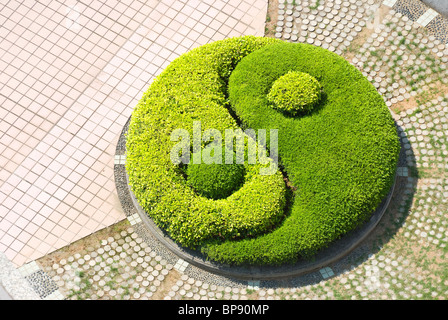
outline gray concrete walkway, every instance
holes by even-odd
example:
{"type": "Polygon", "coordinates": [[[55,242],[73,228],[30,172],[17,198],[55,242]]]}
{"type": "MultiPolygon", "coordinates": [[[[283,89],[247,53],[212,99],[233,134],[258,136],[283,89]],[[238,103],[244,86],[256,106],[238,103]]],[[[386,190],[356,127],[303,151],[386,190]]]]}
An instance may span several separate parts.
{"type": "Polygon", "coordinates": [[[25,278],[21,272],[10,262],[4,254],[0,252],[0,300],[38,300],[41,298],[29,282],[25,278]]]}

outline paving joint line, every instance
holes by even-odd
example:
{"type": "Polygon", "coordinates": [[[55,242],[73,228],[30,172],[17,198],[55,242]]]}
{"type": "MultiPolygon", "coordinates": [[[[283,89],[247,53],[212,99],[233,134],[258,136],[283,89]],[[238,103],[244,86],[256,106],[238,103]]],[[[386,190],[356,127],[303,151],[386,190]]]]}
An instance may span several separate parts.
{"type": "MultiPolygon", "coordinates": [[[[143,21],[139,23],[138,27],[135,28],[130,35],[116,51],[111,58],[107,61],[105,66],[97,72],[97,73],[87,85],[85,89],[78,95],[67,109],[60,117],[58,121],[56,121],[54,125],[47,131],[45,136],[40,140],[43,141],[48,134],[53,130],[53,128],[57,126],[61,119],[63,119],[66,114],[72,110],[72,108],[76,103],[88,90],[92,88],[92,84],[97,80],[104,71],[105,68],[110,65],[111,61],[115,58],[118,52],[124,48],[124,47],[137,32],[143,25],[144,27],[144,23],[151,13],[148,13],[143,21]]],[[[106,96],[102,101],[98,101],[99,105],[103,105],[108,97],[106,96]]],[[[135,66],[135,63],[132,65],[135,66]]]]}

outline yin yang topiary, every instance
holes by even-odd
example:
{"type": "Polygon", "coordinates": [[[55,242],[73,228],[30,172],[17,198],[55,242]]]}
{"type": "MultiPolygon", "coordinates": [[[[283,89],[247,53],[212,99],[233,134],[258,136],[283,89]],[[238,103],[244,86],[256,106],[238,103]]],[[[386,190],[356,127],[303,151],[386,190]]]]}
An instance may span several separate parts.
{"type": "Polygon", "coordinates": [[[293,115],[310,112],[320,101],[322,94],[322,88],[319,82],[313,77],[307,73],[294,71],[290,71],[282,76],[274,82],[266,98],[272,103],[274,107],[289,114],[293,115]]]}
{"type": "MultiPolygon", "coordinates": [[[[246,36],[217,41],[195,48],[176,59],[154,80],[139,102],[132,114],[126,141],[127,156],[126,167],[132,192],[152,220],[181,246],[199,250],[207,259],[234,265],[275,265],[294,262],[301,257],[310,257],[366,221],[388,193],[393,184],[400,146],[395,124],[383,99],[362,73],[340,56],[322,48],[300,43],[290,43],[270,38],[246,36]],[[223,199],[210,199],[197,193],[185,177],[184,168],[170,161],[170,152],[175,143],[169,139],[173,130],[181,128],[193,134],[193,121],[201,121],[202,132],[212,128],[224,133],[226,129],[251,128],[255,130],[278,130],[279,169],[271,175],[260,175],[259,170],[264,164],[244,164],[244,180],[241,186],[223,199]],[[306,73],[320,83],[322,95],[312,111],[290,116],[273,107],[267,96],[276,81],[291,72],[306,73]]],[[[268,133],[266,145],[270,146],[271,138],[268,133]]]]}

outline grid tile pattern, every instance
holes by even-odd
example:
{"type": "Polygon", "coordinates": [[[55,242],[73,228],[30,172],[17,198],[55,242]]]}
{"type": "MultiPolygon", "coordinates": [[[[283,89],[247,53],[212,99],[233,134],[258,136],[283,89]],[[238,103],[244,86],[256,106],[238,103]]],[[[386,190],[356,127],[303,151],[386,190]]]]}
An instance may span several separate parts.
{"type": "Polygon", "coordinates": [[[406,167],[398,167],[397,170],[397,175],[403,177],[407,177],[408,175],[408,168],[406,167]]]}
{"type": "Polygon", "coordinates": [[[249,280],[248,282],[248,286],[247,286],[249,290],[259,290],[260,288],[260,281],[258,280],[249,280]]]}
{"type": "Polygon", "coordinates": [[[34,273],[35,272],[40,270],[40,268],[35,261],[33,261],[24,265],[23,265],[19,268],[18,269],[24,277],[28,276],[34,273]]]}
{"type": "Polygon", "coordinates": [[[115,155],[115,159],[114,163],[118,165],[125,165],[126,160],[126,156],[124,155],[115,155]]]}
{"type": "MultiPolygon", "coordinates": [[[[66,14],[70,6],[53,0],[46,6],[36,1],[10,1],[0,9],[1,18],[6,21],[2,24],[2,48],[0,59],[5,68],[1,67],[2,89],[0,109],[2,116],[1,135],[6,136],[5,149],[2,153],[0,183],[6,182],[7,178],[24,160],[46,134],[60,119],[95,78],[101,69],[114,54],[132,31],[127,27],[114,28],[103,32],[104,27],[97,22],[104,20],[107,26],[113,21],[105,15],[109,10],[119,9],[107,7],[114,2],[101,3],[101,11],[95,12],[96,21],[91,19],[89,8],[79,3],[66,14]],[[89,20],[82,29],[68,23],[75,13],[78,23],[89,20]],[[14,139],[14,143],[7,142],[14,139]]],[[[129,13],[125,10],[123,16],[129,13]]]]}
{"type": "Polygon", "coordinates": [[[125,218],[116,194],[113,172],[115,146],[122,128],[128,119],[142,92],[150,83],[174,58],[195,47],[211,41],[244,34],[263,35],[264,25],[260,16],[266,15],[267,0],[239,1],[210,0],[206,1],[187,0],[174,1],[114,0],[72,1],[52,0],[45,4],[34,1],[11,0],[0,6],[0,80],[0,250],[16,265],[22,265],[125,218]]]}

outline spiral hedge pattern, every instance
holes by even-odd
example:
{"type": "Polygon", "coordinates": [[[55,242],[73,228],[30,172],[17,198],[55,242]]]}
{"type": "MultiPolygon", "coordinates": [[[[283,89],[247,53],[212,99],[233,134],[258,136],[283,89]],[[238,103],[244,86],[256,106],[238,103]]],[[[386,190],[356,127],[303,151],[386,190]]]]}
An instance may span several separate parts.
{"type": "Polygon", "coordinates": [[[141,206],[161,229],[182,246],[200,250],[208,259],[234,265],[276,265],[293,262],[302,257],[309,257],[367,220],[387,194],[393,182],[400,146],[393,120],[382,98],[366,78],[354,67],[337,55],[321,48],[305,44],[289,43],[270,38],[246,36],[217,41],[194,49],[177,58],[157,77],[144,94],[132,114],[126,141],[127,156],[126,167],[131,188],[141,206]],[[278,129],[278,145],[281,170],[271,175],[259,175],[260,164],[245,164],[244,184],[227,198],[215,200],[199,195],[187,183],[184,167],[171,163],[170,152],[175,143],[169,139],[174,129],[183,128],[193,135],[193,121],[201,121],[201,132],[213,128],[224,133],[225,129],[239,127],[257,129],[278,129]],[[266,96],[275,80],[291,71],[307,73],[319,81],[323,91],[319,104],[309,114],[298,116],[287,115],[271,107],[266,96]]]}

